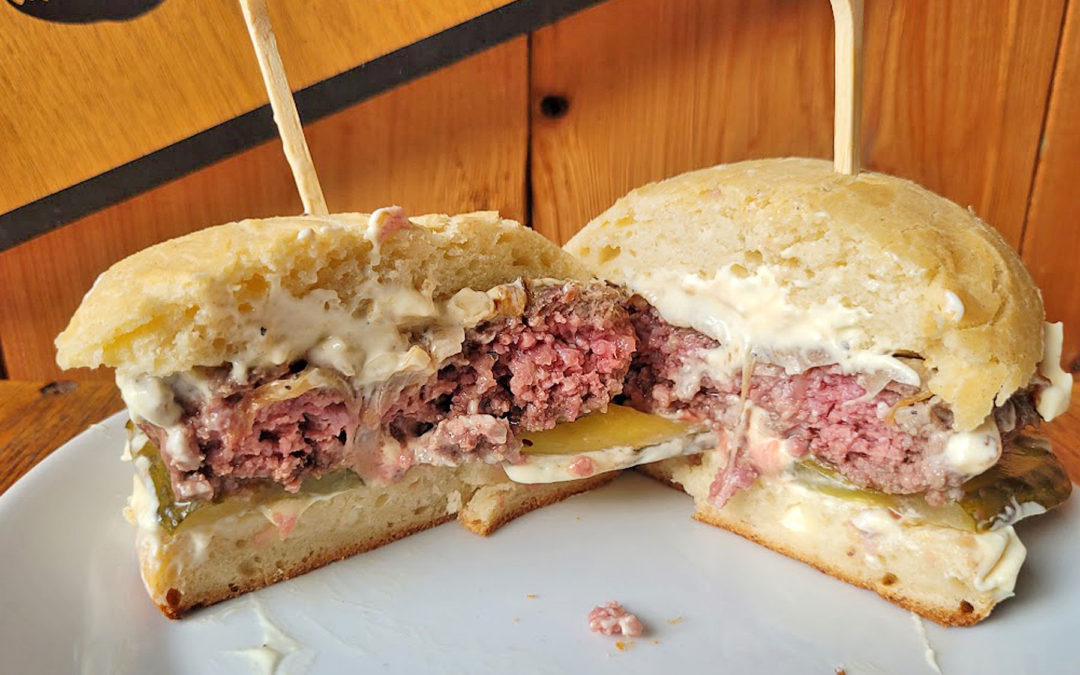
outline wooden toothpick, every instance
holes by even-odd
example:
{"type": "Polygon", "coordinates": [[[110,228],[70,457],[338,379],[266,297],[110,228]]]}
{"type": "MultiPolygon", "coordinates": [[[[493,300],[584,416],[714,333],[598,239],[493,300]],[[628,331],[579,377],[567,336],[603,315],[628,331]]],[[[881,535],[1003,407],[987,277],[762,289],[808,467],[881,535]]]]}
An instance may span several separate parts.
{"type": "Polygon", "coordinates": [[[258,61],[287,159],[290,166],[306,213],[317,215],[328,215],[325,199],[309,151],[292,94],[288,84],[269,18],[266,0],[239,0],[258,61]]]}
{"type": "Polygon", "coordinates": [[[830,0],[834,17],[835,31],[835,91],[834,114],[834,166],[836,172],[853,175],[860,170],[860,134],[862,75],[863,0],[830,0]]]}

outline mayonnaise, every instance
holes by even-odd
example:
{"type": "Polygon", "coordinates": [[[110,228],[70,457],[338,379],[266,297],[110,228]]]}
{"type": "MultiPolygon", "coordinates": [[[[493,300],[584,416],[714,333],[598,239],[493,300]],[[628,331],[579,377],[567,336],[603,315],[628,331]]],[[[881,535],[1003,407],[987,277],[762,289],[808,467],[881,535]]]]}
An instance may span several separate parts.
{"type": "Polygon", "coordinates": [[[1050,382],[1049,386],[1042,389],[1036,394],[1036,408],[1039,414],[1044,420],[1049,421],[1065,412],[1069,407],[1073,383],[1072,376],[1060,367],[1063,338],[1063,324],[1058,323],[1044,323],[1044,352],[1042,360],[1038,366],[1038,372],[1050,382]]]}
{"type": "Polygon", "coordinates": [[[117,373],[117,383],[123,400],[133,421],[137,424],[145,421],[162,428],[171,427],[181,418],[182,410],[175,400],[173,391],[163,379],[145,375],[132,377],[117,373]]]}
{"type": "Polygon", "coordinates": [[[976,476],[986,471],[1000,460],[1002,449],[1002,443],[997,425],[992,414],[976,429],[969,432],[955,432],[948,438],[942,458],[944,465],[954,472],[970,476],[976,476]]]}
{"type": "Polygon", "coordinates": [[[1019,570],[1026,557],[1026,549],[1017,536],[1013,527],[1009,526],[1004,528],[975,535],[979,562],[974,581],[974,586],[977,590],[991,593],[996,602],[1012,596],[1019,570]]]}
{"type": "Polygon", "coordinates": [[[861,510],[852,517],[849,522],[862,533],[868,536],[879,536],[892,533],[898,533],[901,526],[899,519],[893,516],[892,512],[885,508],[879,507],[872,507],[861,510]]]}
{"type": "MultiPolygon", "coordinates": [[[[466,330],[503,312],[520,313],[526,301],[526,290],[520,282],[498,286],[486,292],[464,289],[445,301],[434,301],[431,291],[371,280],[358,292],[372,300],[367,312],[359,318],[346,309],[334,291],[319,288],[300,299],[283,287],[272,287],[258,309],[261,336],[233,358],[231,378],[243,384],[252,368],[280,366],[303,358],[310,364],[298,381],[290,379],[264,386],[268,400],[292,399],[317,386],[362,393],[400,375],[420,379],[434,374],[446,359],[461,352],[466,330]]],[[[176,469],[187,472],[198,469],[203,459],[181,419],[184,413],[178,400],[202,400],[211,396],[211,379],[199,369],[164,377],[117,372],[117,384],[135,423],[147,422],[166,431],[162,450],[176,469]]]]}
{"type": "Polygon", "coordinates": [[[959,296],[954,292],[947,289],[944,293],[944,301],[943,312],[948,319],[953,322],[961,322],[965,313],[965,307],[959,296]]]}
{"type": "Polygon", "coordinates": [[[762,266],[750,271],[733,263],[717,268],[711,278],[659,269],[637,276],[633,289],[655,306],[669,323],[698,330],[720,342],[721,347],[708,356],[711,365],[730,375],[743,366],[750,357],[783,366],[788,373],[799,372],[813,366],[838,364],[847,372],[887,372],[894,381],[920,387],[919,374],[890,354],[875,354],[852,346],[865,337],[859,324],[867,317],[866,309],[844,306],[836,297],[810,309],[798,307],[789,302],[788,293],[769,268],[762,266]]]}

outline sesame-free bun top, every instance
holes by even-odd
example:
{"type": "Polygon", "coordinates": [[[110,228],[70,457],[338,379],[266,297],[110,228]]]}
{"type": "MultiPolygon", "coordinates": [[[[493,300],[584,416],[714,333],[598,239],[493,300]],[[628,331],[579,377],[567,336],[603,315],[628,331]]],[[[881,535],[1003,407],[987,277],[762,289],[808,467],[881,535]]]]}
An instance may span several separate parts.
{"type": "MultiPolygon", "coordinates": [[[[1029,383],[1043,354],[1043,307],[1040,294],[1016,253],[994,231],[970,211],[907,180],[867,171],[854,176],[836,174],[829,161],[790,158],[741,162],[690,172],[633,190],[592,221],[565,246],[601,276],[648,296],[650,278],[711,278],[721,269],[754,279],[767,278],[795,314],[823,317],[825,311],[859,317],[841,335],[852,351],[881,355],[919,355],[927,373],[922,384],[952,407],[956,430],[978,427],[996,403],[1029,383]]],[[[740,299],[723,298],[724,306],[740,299]]],[[[707,313],[708,301],[696,310],[707,313]]]]}
{"type": "Polygon", "coordinates": [[[465,287],[481,291],[522,278],[589,279],[583,265],[535,232],[489,211],[456,216],[428,215],[404,219],[404,213],[387,209],[379,227],[365,214],[284,217],[243,221],[212,227],[155,245],[116,263],[98,278],[56,343],[61,368],[111,366],[130,374],[164,375],[264,356],[276,362],[302,354],[270,353],[291,344],[301,351],[323,337],[318,330],[332,332],[345,323],[364,332],[365,322],[396,321],[406,325],[424,315],[423,303],[444,301],[465,287]],[[388,319],[369,316],[378,311],[396,313],[388,319]]]}

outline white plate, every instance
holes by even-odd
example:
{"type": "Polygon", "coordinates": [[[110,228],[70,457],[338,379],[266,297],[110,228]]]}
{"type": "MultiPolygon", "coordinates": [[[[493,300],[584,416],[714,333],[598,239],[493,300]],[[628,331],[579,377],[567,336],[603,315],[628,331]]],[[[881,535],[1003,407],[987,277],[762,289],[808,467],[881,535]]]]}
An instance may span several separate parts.
{"type": "MultiPolygon", "coordinates": [[[[173,622],[162,617],[146,596],[138,576],[130,527],[119,514],[131,486],[130,466],[119,461],[125,417],[119,414],[77,437],[40,464],[0,499],[0,671],[7,673],[256,673],[265,641],[283,655],[276,672],[629,673],[681,672],[830,673],[842,665],[848,673],[931,673],[912,616],[877,598],[730,534],[692,521],[690,499],[637,475],[626,475],[611,485],[523,517],[484,540],[452,523],[173,622]],[[585,617],[592,606],[616,598],[644,620],[650,631],[622,652],[611,638],[588,632],[585,617]]],[[[928,623],[925,631],[945,673],[1080,673],[1080,575],[1080,500],[1073,499],[1065,508],[1020,527],[1030,553],[1014,597],[981,626],[947,630],[928,623]]]]}

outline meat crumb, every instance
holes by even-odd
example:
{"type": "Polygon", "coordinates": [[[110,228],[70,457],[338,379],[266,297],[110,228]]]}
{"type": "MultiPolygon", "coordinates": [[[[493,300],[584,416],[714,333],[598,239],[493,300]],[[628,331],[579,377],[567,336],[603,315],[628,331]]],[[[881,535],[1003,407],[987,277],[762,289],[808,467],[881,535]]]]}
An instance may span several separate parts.
{"type": "Polygon", "coordinates": [[[836,667],[834,671],[835,675],[847,675],[846,670],[842,667],[836,667]]]}
{"type": "MultiPolygon", "coordinates": [[[[598,605],[591,610],[588,617],[590,630],[607,635],[621,634],[630,637],[638,637],[644,633],[644,625],[634,614],[627,612],[623,606],[614,600],[603,605],[598,605]]],[[[615,644],[622,650],[621,641],[615,644]]]]}

